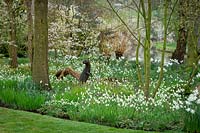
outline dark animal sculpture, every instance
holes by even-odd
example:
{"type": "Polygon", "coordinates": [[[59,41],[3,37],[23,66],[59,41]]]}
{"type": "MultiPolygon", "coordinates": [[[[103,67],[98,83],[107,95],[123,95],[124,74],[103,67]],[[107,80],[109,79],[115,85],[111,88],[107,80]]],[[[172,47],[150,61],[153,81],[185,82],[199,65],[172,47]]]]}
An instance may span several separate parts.
{"type": "Polygon", "coordinates": [[[77,72],[71,68],[69,67],[65,68],[67,69],[56,71],[58,72],[54,75],[58,78],[56,79],[64,79],[62,78],[69,74],[78,80],[79,80],[80,74],[81,73],[77,72]]]}
{"type": "Polygon", "coordinates": [[[85,60],[84,59],[83,64],[85,64],[85,68],[83,70],[81,74],[78,72],[77,72],[71,68],[69,67],[65,68],[67,69],[57,71],[56,75],[54,75],[58,78],[56,79],[63,79],[63,77],[67,76],[65,75],[70,75],[72,76],[81,82],[82,82],[82,83],[87,81],[91,75],[90,71],[91,67],[89,60],[85,60]]]}
{"type": "Polygon", "coordinates": [[[84,59],[83,64],[85,64],[85,67],[80,76],[79,81],[82,82],[86,82],[91,74],[90,72],[91,66],[89,60],[85,60],[84,59]]]}

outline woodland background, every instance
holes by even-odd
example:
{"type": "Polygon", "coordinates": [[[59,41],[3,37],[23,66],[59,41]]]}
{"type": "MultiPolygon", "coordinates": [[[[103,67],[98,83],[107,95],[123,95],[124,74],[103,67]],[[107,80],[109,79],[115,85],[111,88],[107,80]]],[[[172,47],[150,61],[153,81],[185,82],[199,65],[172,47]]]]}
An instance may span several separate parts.
{"type": "Polygon", "coordinates": [[[0,100],[1,106],[23,110],[32,111],[57,117],[100,124],[117,127],[153,131],[162,131],[169,130],[199,132],[200,112],[200,100],[199,96],[200,86],[200,69],[199,65],[200,53],[200,0],[111,0],[31,0],[0,0],[0,63],[1,67],[0,74],[0,85],[3,87],[0,90],[0,100]],[[91,67],[91,74],[88,81],[82,84],[72,76],[68,75],[62,80],[57,80],[55,74],[60,70],[64,72],[68,67],[72,68],[73,72],[81,74],[84,67],[82,61],[86,59],[90,61],[91,67]]]}

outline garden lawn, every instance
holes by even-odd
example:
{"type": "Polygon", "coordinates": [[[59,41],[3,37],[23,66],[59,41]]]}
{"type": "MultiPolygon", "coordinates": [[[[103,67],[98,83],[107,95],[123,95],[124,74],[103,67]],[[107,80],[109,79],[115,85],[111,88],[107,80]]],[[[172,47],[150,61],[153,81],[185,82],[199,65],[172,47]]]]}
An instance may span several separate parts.
{"type": "Polygon", "coordinates": [[[6,108],[1,108],[0,106],[0,131],[1,133],[14,132],[19,132],[28,133],[33,132],[40,133],[44,133],[48,132],[53,133],[63,132],[68,133],[147,133],[144,131],[140,131],[125,129],[118,129],[110,127],[95,125],[96,124],[91,124],[66,120],[51,117],[33,113],[8,109],[6,108]]]}

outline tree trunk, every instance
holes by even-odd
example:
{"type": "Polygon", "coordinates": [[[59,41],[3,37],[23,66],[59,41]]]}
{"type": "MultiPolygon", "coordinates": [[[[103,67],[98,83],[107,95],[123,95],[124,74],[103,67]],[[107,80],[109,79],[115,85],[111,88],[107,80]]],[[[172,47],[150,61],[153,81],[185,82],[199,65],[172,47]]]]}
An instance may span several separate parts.
{"type": "Polygon", "coordinates": [[[9,17],[10,33],[10,43],[8,49],[10,60],[10,66],[13,68],[17,68],[18,65],[17,60],[17,52],[16,37],[16,32],[15,21],[15,17],[14,10],[12,8],[13,4],[13,0],[5,0],[5,3],[6,1],[9,17]]]}
{"type": "Polygon", "coordinates": [[[146,100],[148,100],[150,92],[149,87],[150,89],[150,76],[151,66],[150,57],[151,59],[150,55],[151,41],[150,43],[151,27],[151,10],[152,12],[151,7],[152,9],[151,4],[151,0],[148,0],[147,12],[146,13],[144,0],[139,1],[141,2],[142,10],[145,26],[146,34],[145,32],[146,36],[144,48],[144,67],[145,79],[144,90],[144,94],[146,98],[146,100]]]}
{"type": "Polygon", "coordinates": [[[178,32],[179,32],[178,35],[177,45],[175,50],[172,55],[172,59],[177,59],[179,63],[183,63],[184,59],[184,55],[186,54],[186,50],[187,38],[187,33],[185,29],[185,27],[181,28],[180,28],[178,32]]]}
{"type": "Polygon", "coordinates": [[[177,45],[175,50],[172,55],[172,59],[177,59],[179,63],[182,63],[184,60],[184,56],[186,53],[187,36],[186,27],[186,8],[185,10],[186,3],[185,5],[186,1],[180,0],[179,3],[179,18],[180,20],[178,34],[177,45]]]}
{"type": "Polygon", "coordinates": [[[197,49],[198,39],[193,31],[189,30],[188,35],[188,41],[189,39],[188,43],[188,47],[187,58],[187,65],[189,66],[193,66],[193,64],[197,64],[198,62],[197,57],[198,59],[198,53],[197,49]]]}
{"type": "MultiPolygon", "coordinates": [[[[199,10],[200,4],[198,3],[192,3],[192,5],[190,5],[189,10],[189,11],[193,13],[190,17],[188,27],[188,42],[187,40],[188,45],[187,60],[187,65],[189,66],[193,66],[193,64],[197,64],[198,62],[198,57],[200,53],[199,49],[200,41],[199,43],[200,35],[200,13],[199,15],[200,10],[200,8],[199,10]]],[[[188,1],[188,3],[190,2],[192,1],[188,1]]]]}
{"type": "Polygon", "coordinates": [[[32,0],[26,0],[25,2],[27,10],[27,18],[28,32],[28,41],[27,45],[28,47],[28,56],[30,61],[31,71],[32,71],[33,56],[33,25],[32,10],[32,0]]]}
{"type": "Polygon", "coordinates": [[[50,85],[48,71],[48,29],[47,20],[48,4],[48,0],[35,0],[34,3],[34,16],[35,14],[34,21],[34,51],[33,62],[32,73],[33,81],[38,84],[41,84],[44,89],[50,89],[50,85]]]}
{"type": "Polygon", "coordinates": [[[163,79],[164,72],[163,70],[164,66],[165,52],[166,48],[167,36],[167,24],[168,10],[168,0],[165,0],[164,15],[164,38],[163,47],[161,60],[160,67],[161,68],[158,81],[154,91],[153,93],[153,97],[154,99],[158,91],[160,86],[163,79]]]}
{"type": "MultiPolygon", "coordinates": [[[[139,88],[143,88],[142,74],[141,73],[139,61],[139,51],[141,44],[140,45],[141,35],[139,27],[140,29],[140,13],[138,10],[137,19],[137,27],[138,41],[139,39],[136,51],[136,65],[138,80],[139,84],[139,88]]],[[[141,6],[141,5],[139,2],[139,10],[141,6]]]]}

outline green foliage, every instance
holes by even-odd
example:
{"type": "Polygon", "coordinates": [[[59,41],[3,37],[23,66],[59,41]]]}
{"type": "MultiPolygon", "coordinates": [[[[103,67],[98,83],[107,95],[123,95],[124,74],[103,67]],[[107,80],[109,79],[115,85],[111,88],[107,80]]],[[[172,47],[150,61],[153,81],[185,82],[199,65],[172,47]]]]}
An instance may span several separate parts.
{"type": "MultiPolygon", "coordinates": [[[[171,51],[171,52],[175,50],[176,48],[176,43],[172,42],[174,43],[167,43],[166,45],[166,49],[167,51],[171,51]]],[[[163,48],[163,42],[156,42],[156,44],[155,45],[158,50],[162,50],[163,48]]]]}
{"type": "Polygon", "coordinates": [[[0,80],[0,85],[2,88],[0,91],[0,101],[3,105],[18,109],[27,110],[33,111],[41,107],[42,103],[43,105],[47,97],[45,95],[40,93],[39,91],[34,88],[36,88],[34,84],[32,82],[28,81],[22,82],[10,80],[0,80]]]}
{"type": "Polygon", "coordinates": [[[185,118],[184,116],[184,127],[187,132],[199,132],[200,130],[199,123],[200,125],[200,101],[199,96],[200,98],[199,91],[197,89],[195,91],[194,89],[187,99],[187,105],[186,103],[187,108],[184,110],[183,110],[185,118]]]}
{"type": "MultiPolygon", "coordinates": [[[[73,56],[66,56],[66,58],[60,58],[54,59],[50,58],[49,66],[50,74],[50,80],[54,91],[49,93],[48,101],[44,102],[37,102],[38,106],[33,107],[41,113],[57,117],[106,125],[123,128],[139,129],[144,130],[153,130],[157,131],[172,130],[178,131],[183,129],[184,118],[179,116],[185,115],[184,111],[175,109],[173,101],[177,102],[181,101],[185,98],[183,86],[187,81],[190,70],[187,70],[184,64],[179,64],[175,61],[170,62],[164,66],[164,80],[155,99],[151,99],[146,103],[143,93],[139,90],[137,81],[135,61],[130,61],[123,59],[116,60],[114,59],[106,60],[102,57],[96,57],[98,56],[90,57],[91,56],[77,58],[73,56]],[[69,66],[80,73],[83,69],[82,60],[89,57],[92,65],[92,75],[86,84],[81,84],[72,77],[68,75],[62,80],[56,80],[55,74],[57,70],[63,69],[69,66]]],[[[1,86],[7,86],[0,91],[2,92],[7,90],[10,94],[0,93],[6,95],[4,99],[8,98],[7,103],[12,102],[13,96],[22,97],[20,101],[16,98],[19,102],[14,104],[14,106],[22,109],[25,108],[32,108],[28,104],[34,102],[30,100],[25,100],[33,95],[34,99],[42,95],[44,98],[44,94],[38,93],[38,86],[34,86],[30,81],[30,67],[27,65],[28,59],[20,59],[19,68],[14,70],[7,67],[7,65],[2,65],[0,72],[2,76],[0,76],[1,86]]],[[[151,69],[152,73],[151,74],[152,77],[151,88],[153,90],[157,80],[159,71],[159,62],[153,60],[151,69]]],[[[199,80],[199,68],[197,74],[192,82],[192,87],[197,85],[199,80]]]]}
{"type": "Polygon", "coordinates": [[[184,127],[186,131],[191,132],[199,132],[200,130],[200,125],[199,127],[200,121],[200,105],[196,105],[195,113],[193,114],[192,114],[189,112],[187,112],[185,111],[184,127]]]}
{"type": "Polygon", "coordinates": [[[47,116],[43,116],[38,114],[28,112],[12,110],[4,108],[0,108],[1,115],[0,120],[1,125],[0,126],[1,132],[40,132],[45,133],[49,132],[54,133],[60,132],[75,133],[95,133],[93,132],[100,133],[104,132],[109,133],[121,133],[119,132],[126,133],[145,133],[145,131],[141,131],[137,130],[137,131],[125,129],[117,129],[112,127],[102,126],[80,122],[78,122],[66,120],[59,119],[47,116]]]}
{"type": "MultiPolygon", "coordinates": [[[[13,4],[12,9],[14,13],[15,18],[15,22],[16,34],[16,44],[18,48],[18,57],[26,57],[27,53],[26,40],[26,19],[25,8],[22,2],[24,1],[13,1],[13,4]]],[[[0,53],[6,57],[10,56],[8,54],[8,46],[10,42],[9,34],[10,30],[9,23],[9,17],[6,5],[4,1],[0,1],[0,38],[0,53]]]]}
{"type": "MultiPolygon", "coordinates": [[[[178,97],[183,97],[182,89],[179,93],[179,88],[187,82],[189,74],[182,75],[183,72],[187,70],[185,66],[175,61],[170,62],[164,66],[164,81],[161,85],[161,89],[165,92],[161,93],[159,92],[154,102],[146,103],[138,91],[137,87],[138,85],[135,68],[136,68],[134,61],[128,61],[124,59],[106,61],[102,58],[93,57],[95,58],[91,58],[93,77],[90,77],[90,81],[85,85],[79,84],[73,80],[75,79],[66,76],[65,81],[53,82],[53,86],[57,91],[54,96],[53,99],[45,103],[40,110],[42,113],[62,117],[68,117],[74,120],[84,121],[112,126],[127,128],[149,130],[163,131],[166,130],[182,130],[183,126],[182,112],[179,110],[172,110],[173,101],[182,100],[178,97]],[[137,97],[128,100],[132,101],[129,105],[127,99],[127,98],[135,95],[135,92],[137,97]],[[156,101],[156,105],[150,105],[156,101]],[[122,100],[116,100],[117,97],[122,100]],[[67,87],[65,85],[67,79],[67,87]],[[124,108],[123,104],[127,104],[124,108]],[[53,110],[57,111],[55,114],[53,110]]],[[[153,91],[159,72],[159,63],[153,60],[151,69],[152,73],[151,72],[152,79],[151,88],[153,91]]],[[[81,70],[80,67],[82,58],[72,58],[64,63],[68,64],[69,63],[71,67],[79,71],[81,70]]],[[[57,66],[63,67],[63,61],[57,59],[57,66]]],[[[193,86],[197,85],[198,76],[194,78],[193,86]]]]}

